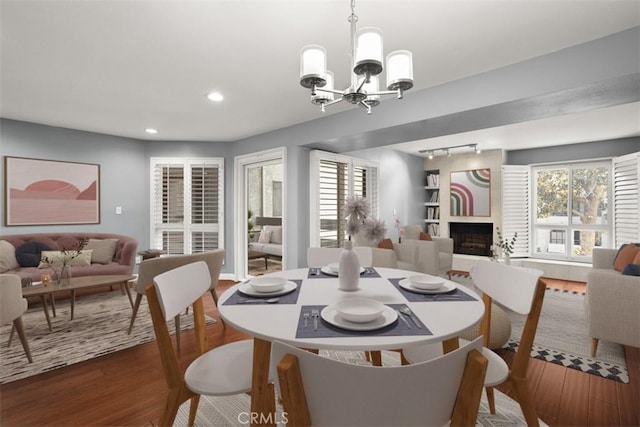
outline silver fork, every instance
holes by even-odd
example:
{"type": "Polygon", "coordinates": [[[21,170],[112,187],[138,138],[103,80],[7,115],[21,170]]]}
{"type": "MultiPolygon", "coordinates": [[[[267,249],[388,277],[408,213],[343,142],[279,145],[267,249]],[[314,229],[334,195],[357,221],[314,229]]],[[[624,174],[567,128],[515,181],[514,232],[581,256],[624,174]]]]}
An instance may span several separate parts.
{"type": "Polygon", "coordinates": [[[319,312],[317,309],[313,309],[311,312],[311,316],[313,319],[313,327],[314,331],[317,331],[318,327],[318,324],[319,312]]]}

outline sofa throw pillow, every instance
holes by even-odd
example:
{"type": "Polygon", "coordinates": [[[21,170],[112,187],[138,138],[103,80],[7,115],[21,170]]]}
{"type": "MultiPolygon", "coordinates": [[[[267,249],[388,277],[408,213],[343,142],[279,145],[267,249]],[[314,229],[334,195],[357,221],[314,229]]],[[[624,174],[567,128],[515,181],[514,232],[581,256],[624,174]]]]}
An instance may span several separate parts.
{"type": "Polygon", "coordinates": [[[264,230],[270,230],[271,232],[271,237],[270,241],[271,243],[282,244],[282,226],[274,226],[266,225],[268,226],[264,226],[264,230]]]}
{"type": "Polygon", "coordinates": [[[12,270],[20,267],[15,255],[16,248],[9,242],[4,240],[0,240],[0,273],[4,273],[10,270],[12,270]]]}
{"type": "Polygon", "coordinates": [[[19,246],[15,250],[15,256],[17,261],[21,267],[36,267],[39,265],[41,257],[41,252],[44,250],[52,250],[49,246],[41,242],[33,241],[29,241],[31,242],[26,242],[19,246]]]}
{"type": "Polygon", "coordinates": [[[430,235],[428,233],[424,232],[420,232],[419,239],[419,240],[423,240],[432,241],[432,239],[430,235]]]}
{"type": "Polygon", "coordinates": [[[632,264],[636,256],[640,251],[640,244],[623,244],[620,248],[614,260],[614,269],[621,273],[628,264],[632,264]]]}
{"type": "Polygon", "coordinates": [[[258,239],[258,243],[270,243],[272,234],[272,232],[273,231],[264,229],[262,230],[261,231],[258,239]]]}
{"type": "Polygon", "coordinates": [[[92,263],[104,264],[108,264],[112,263],[118,241],[118,239],[89,239],[89,240],[83,249],[88,250],[93,250],[91,258],[92,263]]]}
{"type": "Polygon", "coordinates": [[[393,251],[393,244],[391,240],[392,239],[386,238],[384,239],[377,244],[378,248],[387,249],[392,249],[393,251]]]}
{"type": "Polygon", "coordinates": [[[640,264],[629,264],[627,265],[626,265],[622,272],[623,275],[638,276],[640,276],[640,264]]]}
{"type": "MultiPolygon", "coordinates": [[[[38,268],[60,267],[62,265],[65,254],[61,251],[41,251],[41,260],[38,268]]],[[[93,250],[82,250],[78,253],[77,251],[67,251],[66,256],[70,257],[74,256],[69,261],[67,265],[72,266],[87,266],[91,265],[92,254],[93,250]]]]}

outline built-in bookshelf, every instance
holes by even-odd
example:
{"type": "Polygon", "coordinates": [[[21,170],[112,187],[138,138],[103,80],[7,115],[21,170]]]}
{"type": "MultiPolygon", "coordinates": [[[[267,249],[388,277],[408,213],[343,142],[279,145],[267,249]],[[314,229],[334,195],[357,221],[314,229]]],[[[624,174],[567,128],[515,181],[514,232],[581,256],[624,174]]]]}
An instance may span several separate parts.
{"type": "Polygon", "coordinates": [[[426,194],[425,209],[425,219],[426,229],[429,234],[433,236],[440,236],[440,177],[439,170],[427,170],[425,173],[425,190],[426,194]]]}

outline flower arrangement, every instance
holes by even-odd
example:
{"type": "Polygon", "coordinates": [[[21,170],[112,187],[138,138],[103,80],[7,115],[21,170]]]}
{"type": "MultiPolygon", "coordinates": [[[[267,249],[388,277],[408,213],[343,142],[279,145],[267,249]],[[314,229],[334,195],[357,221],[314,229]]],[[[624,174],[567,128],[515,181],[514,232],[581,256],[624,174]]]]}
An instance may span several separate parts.
{"type": "Polygon", "coordinates": [[[378,242],[384,239],[387,230],[384,221],[369,216],[371,210],[370,205],[367,199],[359,196],[351,196],[347,198],[343,211],[344,215],[347,219],[347,232],[351,241],[351,237],[361,232],[363,237],[370,242],[378,242]]]}
{"type": "Polygon", "coordinates": [[[48,265],[47,266],[53,270],[54,280],[59,283],[64,281],[70,279],[70,275],[69,266],[72,260],[76,258],[80,255],[82,250],[88,242],[88,238],[83,238],[70,248],[65,248],[60,251],[61,255],[50,258],[46,256],[41,260],[48,265]]]}
{"type": "Polygon", "coordinates": [[[504,238],[502,234],[499,227],[496,227],[498,242],[494,245],[502,249],[501,250],[509,257],[514,251],[515,243],[517,239],[517,232],[515,232],[511,239],[504,238]]]}

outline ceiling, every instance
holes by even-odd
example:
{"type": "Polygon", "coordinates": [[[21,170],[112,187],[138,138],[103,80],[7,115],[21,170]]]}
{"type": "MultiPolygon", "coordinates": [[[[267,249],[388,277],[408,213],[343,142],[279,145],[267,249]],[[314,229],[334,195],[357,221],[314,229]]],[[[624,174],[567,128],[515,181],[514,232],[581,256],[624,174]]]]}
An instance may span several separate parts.
{"type": "MultiPolygon", "coordinates": [[[[77,1],[57,0],[2,0],[0,4],[0,115],[5,118],[145,140],[200,141],[234,141],[321,117],[318,109],[309,103],[309,92],[298,84],[300,48],[308,44],[322,44],[328,51],[328,68],[336,73],[336,87],[347,87],[349,63],[349,2],[345,0],[198,0],[77,1]],[[205,95],[215,89],[223,93],[224,102],[211,103],[205,95]],[[157,128],[158,134],[150,135],[143,132],[148,127],[157,128]]],[[[385,52],[403,48],[413,51],[415,83],[414,91],[508,65],[640,25],[640,2],[636,0],[584,0],[562,1],[532,0],[357,0],[358,27],[377,26],[384,31],[385,52]]],[[[601,110],[401,144],[393,147],[408,152],[485,140],[483,149],[500,148],[507,138],[510,148],[526,148],[551,140],[565,143],[585,141],[585,135],[606,139],[640,135],[639,108],[638,103],[601,110]]],[[[328,115],[355,107],[348,104],[329,107],[328,115]]],[[[393,99],[383,102],[403,102],[393,99]]]]}

